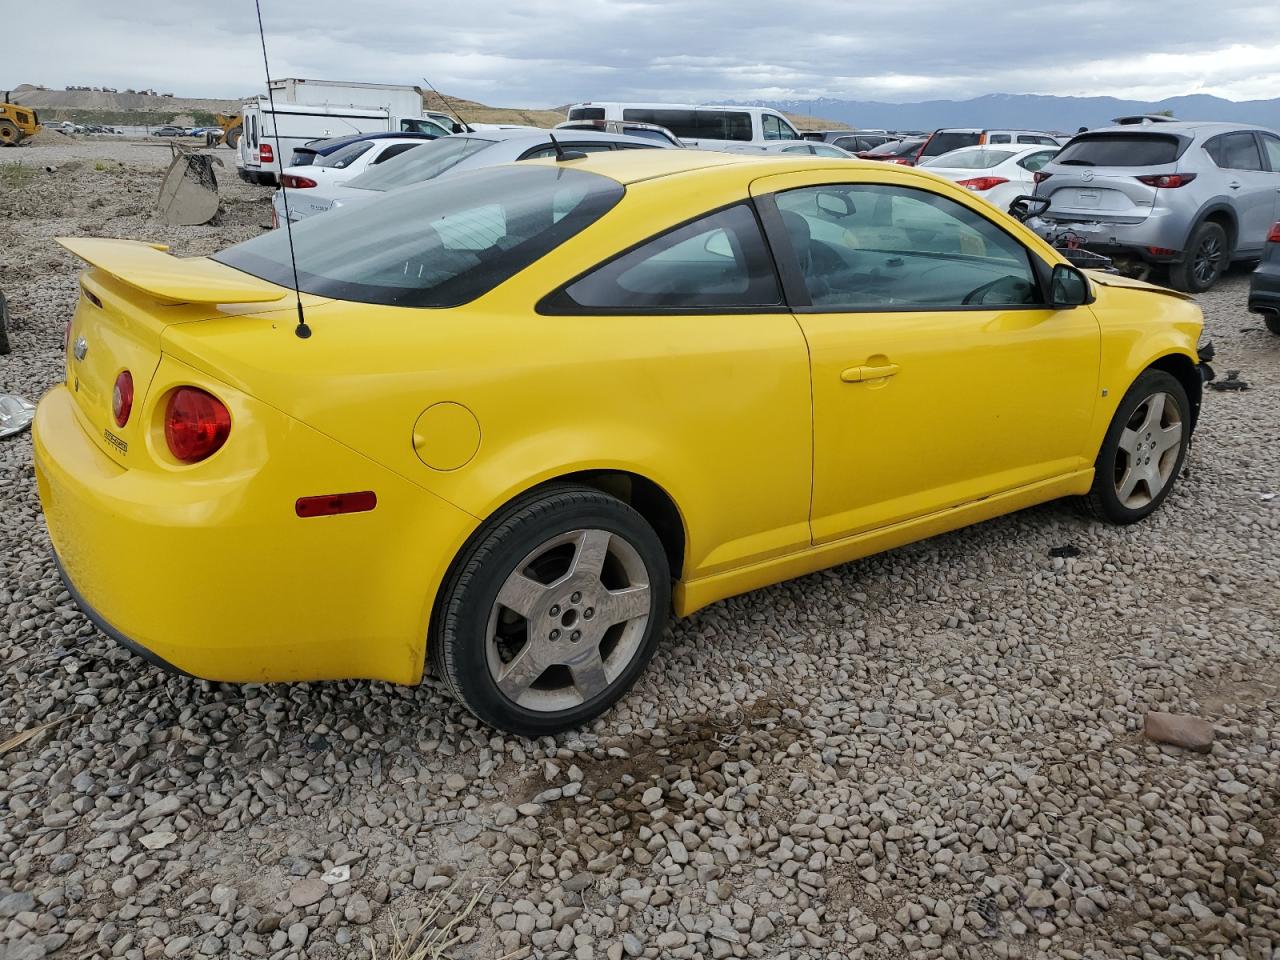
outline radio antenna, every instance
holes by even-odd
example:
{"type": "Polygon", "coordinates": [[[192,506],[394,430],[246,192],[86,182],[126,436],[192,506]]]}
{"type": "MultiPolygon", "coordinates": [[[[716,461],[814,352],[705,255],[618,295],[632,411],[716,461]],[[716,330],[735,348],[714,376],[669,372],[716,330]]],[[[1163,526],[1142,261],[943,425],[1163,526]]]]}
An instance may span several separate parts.
{"type": "Polygon", "coordinates": [[[445,110],[452,114],[457,122],[463,127],[463,132],[473,133],[475,129],[462,118],[460,113],[457,109],[456,102],[452,106],[445,99],[434,87],[424,75],[423,81],[441,103],[445,110]]]}
{"type": "Polygon", "coordinates": [[[260,0],[255,1],[268,95],[272,118],[273,135],[281,169],[280,187],[285,213],[285,224],[292,270],[293,282],[298,320],[295,329],[296,336],[301,339],[309,338],[312,332],[305,319],[298,278],[298,270],[289,213],[288,194],[282,171],[284,166],[279,134],[279,119],[275,112],[273,92],[266,47],[260,0]]]}

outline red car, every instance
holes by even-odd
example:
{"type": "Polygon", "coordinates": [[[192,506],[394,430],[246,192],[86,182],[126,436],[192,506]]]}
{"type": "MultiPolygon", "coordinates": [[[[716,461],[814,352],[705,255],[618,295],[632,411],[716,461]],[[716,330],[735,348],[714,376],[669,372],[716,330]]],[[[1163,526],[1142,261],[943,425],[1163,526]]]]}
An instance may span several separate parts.
{"type": "Polygon", "coordinates": [[[869,150],[858,152],[857,157],[864,159],[883,161],[914,167],[927,138],[909,138],[888,142],[869,150]]]}

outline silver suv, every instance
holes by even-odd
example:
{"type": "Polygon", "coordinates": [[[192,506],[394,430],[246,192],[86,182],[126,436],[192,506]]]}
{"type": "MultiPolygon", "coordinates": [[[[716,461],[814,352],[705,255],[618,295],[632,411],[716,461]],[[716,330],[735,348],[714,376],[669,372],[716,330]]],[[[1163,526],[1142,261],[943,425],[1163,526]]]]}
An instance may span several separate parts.
{"type": "Polygon", "coordinates": [[[1167,265],[1170,284],[1181,291],[1200,292],[1212,286],[1231,261],[1259,258],[1271,225],[1280,215],[1280,135],[1264,128],[1232,123],[1179,121],[1142,126],[1128,125],[1097,129],[1077,135],[1036,174],[1036,194],[1049,200],[1048,210],[1029,224],[1044,236],[1061,241],[1064,233],[1075,234],[1088,249],[1111,256],[1121,270],[1144,277],[1154,265],[1167,265]]]}

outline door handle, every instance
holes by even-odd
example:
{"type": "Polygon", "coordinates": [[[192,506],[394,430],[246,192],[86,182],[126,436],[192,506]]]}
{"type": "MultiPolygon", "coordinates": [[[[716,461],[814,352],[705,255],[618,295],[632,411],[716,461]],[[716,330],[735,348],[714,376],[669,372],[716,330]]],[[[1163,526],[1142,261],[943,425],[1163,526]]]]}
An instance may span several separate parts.
{"type": "Polygon", "coordinates": [[[893,363],[878,365],[864,365],[847,368],[841,374],[842,381],[847,383],[860,382],[883,379],[896,375],[900,370],[900,366],[893,363]]]}
{"type": "Polygon", "coordinates": [[[1239,181],[1229,181],[1228,184],[1229,188],[1235,190],[1240,188],[1241,184],[1239,181]]]}

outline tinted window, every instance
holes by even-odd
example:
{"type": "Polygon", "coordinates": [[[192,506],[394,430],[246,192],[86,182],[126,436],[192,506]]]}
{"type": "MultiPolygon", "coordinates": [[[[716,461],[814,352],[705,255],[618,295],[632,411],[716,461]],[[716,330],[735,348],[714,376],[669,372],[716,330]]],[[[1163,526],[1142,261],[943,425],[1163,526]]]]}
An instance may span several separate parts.
{"type": "Polygon", "coordinates": [[[928,142],[921,156],[934,156],[966,146],[978,145],[980,134],[976,132],[936,132],[928,142]]]}
{"type": "Polygon", "coordinates": [[[450,130],[429,119],[416,119],[410,118],[400,120],[400,130],[421,133],[437,136],[449,136],[450,130]]]}
{"type": "Polygon", "coordinates": [[[917,140],[905,140],[888,142],[878,147],[872,148],[869,152],[875,156],[901,156],[914,153],[919,149],[923,141],[917,140]]]}
{"type": "Polygon", "coordinates": [[[797,139],[795,131],[778,116],[771,114],[763,114],[761,118],[764,136],[765,140],[788,140],[797,139]]]}
{"type": "Polygon", "coordinates": [[[1092,166],[1153,166],[1174,163],[1185,148],[1179,138],[1166,134],[1126,133],[1122,134],[1086,134],[1077,136],[1056,156],[1055,162],[1069,165],[1092,166]]]}
{"type": "Polygon", "coordinates": [[[569,110],[568,116],[568,120],[572,121],[583,120],[604,120],[606,116],[605,108],[595,107],[576,107],[569,110]]]}
{"type": "Polygon", "coordinates": [[[314,161],[314,166],[342,169],[349,166],[351,162],[372,148],[374,144],[370,141],[357,141],[326,155],[318,155],[314,161]]]}
{"type": "Polygon", "coordinates": [[[1039,302],[1038,290],[1027,252],[1022,245],[985,218],[960,204],[927,191],[884,186],[843,184],[801,188],[778,194],[776,200],[814,307],[832,310],[860,310],[1025,305],[1039,302]]]}
{"type": "Polygon", "coordinates": [[[752,210],[744,203],[706,216],[647,242],[576,281],[549,302],[554,307],[578,307],[609,310],[680,309],[707,309],[778,305],[782,302],[773,266],[752,210]]]}
{"type": "Polygon", "coordinates": [[[1280,172],[1280,138],[1270,134],[1260,133],[1270,170],[1276,172],[1280,172]]]}
{"type": "Polygon", "coordinates": [[[834,145],[848,151],[855,152],[866,149],[859,138],[846,136],[838,138],[834,141],[834,145]]]}
{"type": "Polygon", "coordinates": [[[1035,145],[1033,144],[1056,145],[1057,141],[1050,137],[1034,135],[1019,135],[1016,141],[1020,144],[1035,145]]]}
{"type": "Polygon", "coordinates": [[[987,143],[996,144],[1007,144],[1011,142],[1011,135],[1007,134],[992,134],[987,137],[987,143]]]}
{"type": "Polygon", "coordinates": [[[640,127],[633,127],[624,127],[623,131],[626,135],[643,139],[651,140],[666,146],[673,146],[672,139],[661,131],[640,127]]]}
{"type": "Polygon", "coordinates": [[[370,162],[373,164],[381,164],[409,150],[420,146],[420,143],[399,143],[394,144],[387,148],[377,157],[370,162]]]}
{"type": "Polygon", "coordinates": [[[711,139],[749,141],[753,139],[750,114],[744,112],[715,110],[626,108],[623,114],[624,120],[652,123],[668,128],[677,138],[692,140],[711,139]]]}
{"type": "MultiPolygon", "coordinates": [[[[292,234],[301,290],[315,295],[368,303],[429,307],[457,306],[486,293],[598,219],[619,201],[625,191],[616,181],[583,171],[538,165],[496,167],[409,187],[390,197],[337,210],[293,224],[292,234]]],[[[277,229],[217,253],[214,259],[257,277],[286,286],[292,285],[288,236],[277,229]]]]}
{"type": "Polygon", "coordinates": [[[354,188],[384,191],[434,178],[470,156],[493,145],[493,141],[478,138],[451,136],[423,144],[420,148],[389,162],[370,169],[352,178],[346,185],[354,188]]]}
{"type": "Polygon", "coordinates": [[[819,145],[805,143],[786,146],[781,148],[779,152],[786,153],[791,153],[808,154],[821,153],[821,155],[828,155],[821,152],[819,145]]]}
{"type": "Polygon", "coordinates": [[[1264,169],[1257,143],[1252,132],[1237,132],[1222,135],[1212,139],[1207,143],[1205,148],[1217,166],[1228,169],[1251,170],[1260,170],[1264,169]]]}

